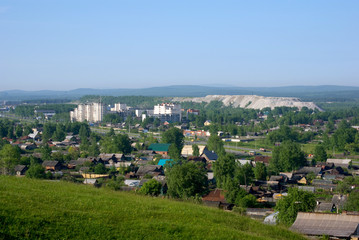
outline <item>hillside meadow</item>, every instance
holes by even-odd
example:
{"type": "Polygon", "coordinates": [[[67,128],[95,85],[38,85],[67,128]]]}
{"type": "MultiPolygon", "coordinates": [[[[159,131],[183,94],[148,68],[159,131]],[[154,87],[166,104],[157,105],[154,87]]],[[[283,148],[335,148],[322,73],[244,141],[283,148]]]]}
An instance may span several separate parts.
{"type": "Polygon", "coordinates": [[[251,219],[228,212],[191,203],[137,195],[133,193],[122,192],[65,182],[59,182],[0,176],[0,239],[305,239],[304,237],[281,227],[265,225],[251,219]]]}

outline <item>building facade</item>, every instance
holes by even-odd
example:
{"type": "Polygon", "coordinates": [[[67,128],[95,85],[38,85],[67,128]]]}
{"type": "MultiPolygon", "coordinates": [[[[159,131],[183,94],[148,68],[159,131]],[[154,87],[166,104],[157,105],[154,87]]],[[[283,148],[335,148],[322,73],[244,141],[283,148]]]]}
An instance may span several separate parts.
{"type": "Polygon", "coordinates": [[[81,104],[76,108],[72,111],[70,113],[70,119],[72,122],[76,121],[81,122],[87,120],[85,121],[92,122],[101,122],[103,118],[104,110],[104,106],[100,103],[90,103],[88,104],[81,104]]]}
{"type": "Polygon", "coordinates": [[[153,117],[159,118],[161,121],[162,122],[168,121],[171,122],[181,122],[182,118],[181,111],[181,105],[177,104],[169,103],[163,103],[154,106],[153,115],[153,117]]]}
{"type": "Polygon", "coordinates": [[[127,104],[116,103],[112,109],[111,107],[111,111],[116,112],[122,112],[127,110],[127,104]]]}

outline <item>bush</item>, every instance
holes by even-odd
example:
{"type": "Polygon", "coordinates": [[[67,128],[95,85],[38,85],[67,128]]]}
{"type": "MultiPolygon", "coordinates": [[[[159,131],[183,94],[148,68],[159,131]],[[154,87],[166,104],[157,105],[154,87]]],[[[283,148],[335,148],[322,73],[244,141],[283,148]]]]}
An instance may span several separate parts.
{"type": "Polygon", "coordinates": [[[25,177],[34,178],[43,179],[47,178],[46,174],[45,173],[45,169],[39,164],[34,164],[30,166],[30,167],[27,171],[25,175],[27,176],[25,177]]]}
{"type": "Polygon", "coordinates": [[[152,179],[147,182],[144,183],[139,192],[146,195],[157,196],[161,193],[162,184],[156,180],[154,179],[152,179]]]}

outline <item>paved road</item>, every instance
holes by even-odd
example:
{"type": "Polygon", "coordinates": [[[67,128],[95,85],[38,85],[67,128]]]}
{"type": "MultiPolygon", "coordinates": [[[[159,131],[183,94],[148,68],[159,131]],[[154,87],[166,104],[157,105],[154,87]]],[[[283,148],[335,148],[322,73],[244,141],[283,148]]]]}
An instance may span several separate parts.
{"type": "MultiPolygon", "coordinates": [[[[238,146],[228,145],[224,144],[224,147],[227,148],[226,151],[241,152],[243,153],[243,151],[253,151],[260,152],[264,155],[268,155],[272,153],[270,151],[264,152],[259,151],[259,149],[255,149],[246,147],[242,147],[238,146]],[[228,149],[229,148],[231,149],[228,149]]],[[[197,142],[186,141],[185,144],[191,144],[206,145],[207,143],[208,142],[202,141],[195,141],[197,142]]]]}

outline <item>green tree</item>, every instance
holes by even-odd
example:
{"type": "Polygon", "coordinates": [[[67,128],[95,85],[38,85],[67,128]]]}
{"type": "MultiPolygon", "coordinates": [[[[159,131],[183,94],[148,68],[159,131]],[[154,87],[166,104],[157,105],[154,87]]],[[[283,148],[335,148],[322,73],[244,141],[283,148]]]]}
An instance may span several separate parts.
{"type": "Polygon", "coordinates": [[[90,135],[90,131],[88,127],[88,124],[84,123],[82,123],[80,128],[79,131],[79,136],[82,144],[84,144],[88,142],[88,138],[90,135]]]}
{"type": "Polygon", "coordinates": [[[15,165],[20,161],[20,150],[17,146],[13,146],[9,144],[5,144],[0,151],[0,166],[1,170],[4,175],[13,173],[15,165]]]}
{"type": "Polygon", "coordinates": [[[172,143],[169,148],[169,156],[173,159],[180,159],[181,155],[181,152],[180,151],[174,143],[172,143]]]}
{"type": "Polygon", "coordinates": [[[111,153],[117,153],[121,152],[124,154],[132,153],[131,152],[132,148],[131,147],[131,142],[127,135],[125,134],[117,134],[116,136],[110,137],[106,136],[103,140],[100,141],[102,152],[111,153]]]}
{"type": "Polygon", "coordinates": [[[57,124],[56,127],[56,129],[53,135],[54,136],[52,136],[55,141],[62,141],[64,140],[66,135],[64,129],[63,125],[59,124],[57,124]]]}
{"type": "Polygon", "coordinates": [[[62,163],[64,162],[64,156],[62,152],[58,151],[55,152],[51,154],[51,159],[56,161],[60,161],[58,162],[62,163]]]}
{"type": "Polygon", "coordinates": [[[72,160],[77,160],[79,158],[80,154],[80,152],[78,148],[71,146],[70,146],[68,150],[68,152],[72,160]]]}
{"type": "Polygon", "coordinates": [[[107,170],[105,166],[101,163],[97,164],[94,168],[94,173],[99,174],[103,174],[107,173],[107,170]]]}
{"type": "Polygon", "coordinates": [[[265,164],[261,162],[257,162],[255,167],[254,170],[254,175],[257,180],[266,180],[267,174],[267,170],[265,164]]]}
{"type": "Polygon", "coordinates": [[[100,150],[98,145],[96,141],[95,140],[91,140],[91,143],[88,149],[88,152],[90,156],[92,156],[96,157],[100,154],[100,150]]]}
{"type": "Polygon", "coordinates": [[[52,150],[48,144],[43,145],[40,149],[41,154],[41,158],[44,160],[50,160],[51,158],[51,156],[52,150]]]}
{"type": "Polygon", "coordinates": [[[243,208],[252,208],[257,206],[257,199],[254,195],[250,194],[248,194],[241,198],[242,197],[240,197],[236,199],[236,205],[243,208]]]}
{"type": "Polygon", "coordinates": [[[46,123],[45,125],[44,123],[42,134],[42,142],[45,143],[49,141],[49,140],[52,136],[56,129],[56,126],[54,124],[50,123],[46,123]]]}
{"type": "Polygon", "coordinates": [[[167,192],[169,196],[177,198],[186,198],[204,194],[208,190],[207,177],[206,170],[198,164],[191,162],[186,162],[182,164],[175,164],[170,168],[166,171],[167,178],[168,192],[167,192]]]}
{"type": "Polygon", "coordinates": [[[293,224],[297,216],[297,212],[309,212],[313,211],[316,205],[316,199],[314,194],[310,192],[300,190],[297,188],[290,188],[288,192],[288,196],[284,197],[278,201],[275,208],[278,212],[277,219],[279,223],[289,226],[293,224]]]}
{"type": "Polygon", "coordinates": [[[317,162],[326,162],[327,158],[327,154],[325,149],[324,146],[320,145],[318,145],[315,147],[314,154],[314,161],[317,162]]]}
{"type": "Polygon", "coordinates": [[[19,138],[21,137],[23,133],[23,129],[21,125],[17,125],[15,129],[15,135],[18,139],[19,138]]]}
{"type": "Polygon", "coordinates": [[[345,210],[350,211],[359,211],[359,191],[354,191],[350,193],[347,201],[344,207],[345,210]]]}
{"type": "Polygon", "coordinates": [[[214,151],[215,152],[219,155],[225,155],[225,151],[223,142],[219,136],[215,135],[211,135],[208,140],[207,143],[207,147],[210,151],[214,151]]]}
{"type": "Polygon", "coordinates": [[[26,125],[24,126],[23,135],[26,136],[33,132],[30,126],[26,125]]]}
{"type": "Polygon", "coordinates": [[[232,178],[234,177],[235,169],[235,159],[233,155],[228,154],[226,155],[221,155],[213,165],[214,175],[216,182],[218,187],[223,187],[223,184],[226,180],[226,178],[232,178]]]}
{"type": "Polygon", "coordinates": [[[31,178],[45,179],[46,178],[45,169],[39,164],[31,164],[29,169],[26,172],[26,177],[31,178]]]}
{"type": "Polygon", "coordinates": [[[146,195],[157,196],[161,193],[162,184],[156,180],[154,179],[152,179],[144,183],[140,190],[140,194],[141,193],[146,195]]]}
{"type": "Polygon", "coordinates": [[[164,143],[168,143],[175,144],[175,145],[179,151],[181,151],[183,147],[184,141],[184,136],[181,130],[177,128],[173,127],[174,128],[171,128],[162,134],[162,142],[164,143]]]}
{"type": "Polygon", "coordinates": [[[199,157],[200,153],[199,154],[199,149],[197,144],[193,144],[192,146],[193,154],[192,155],[196,157],[199,157]]]}
{"type": "Polygon", "coordinates": [[[7,136],[8,137],[6,138],[13,139],[15,138],[13,126],[12,125],[8,128],[7,136]]]}
{"type": "Polygon", "coordinates": [[[246,191],[242,188],[240,186],[238,182],[234,179],[230,177],[226,177],[222,185],[223,189],[226,190],[225,193],[225,197],[228,202],[234,204],[247,195],[246,191]]]}
{"type": "Polygon", "coordinates": [[[235,179],[242,185],[248,185],[253,181],[254,177],[253,167],[248,163],[245,164],[240,166],[238,166],[236,167],[235,172],[235,179]]]}
{"type": "Polygon", "coordinates": [[[115,136],[116,135],[114,130],[111,126],[110,130],[106,135],[110,137],[115,136]]]}
{"type": "Polygon", "coordinates": [[[306,160],[304,152],[302,151],[300,146],[298,143],[290,142],[284,142],[279,146],[275,147],[273,151],[272,158],[270,162],[270,170],[275,173],[277,173],[283,171],[290,171],[295,170],[305,165],[306,164],[306,160]]]}

